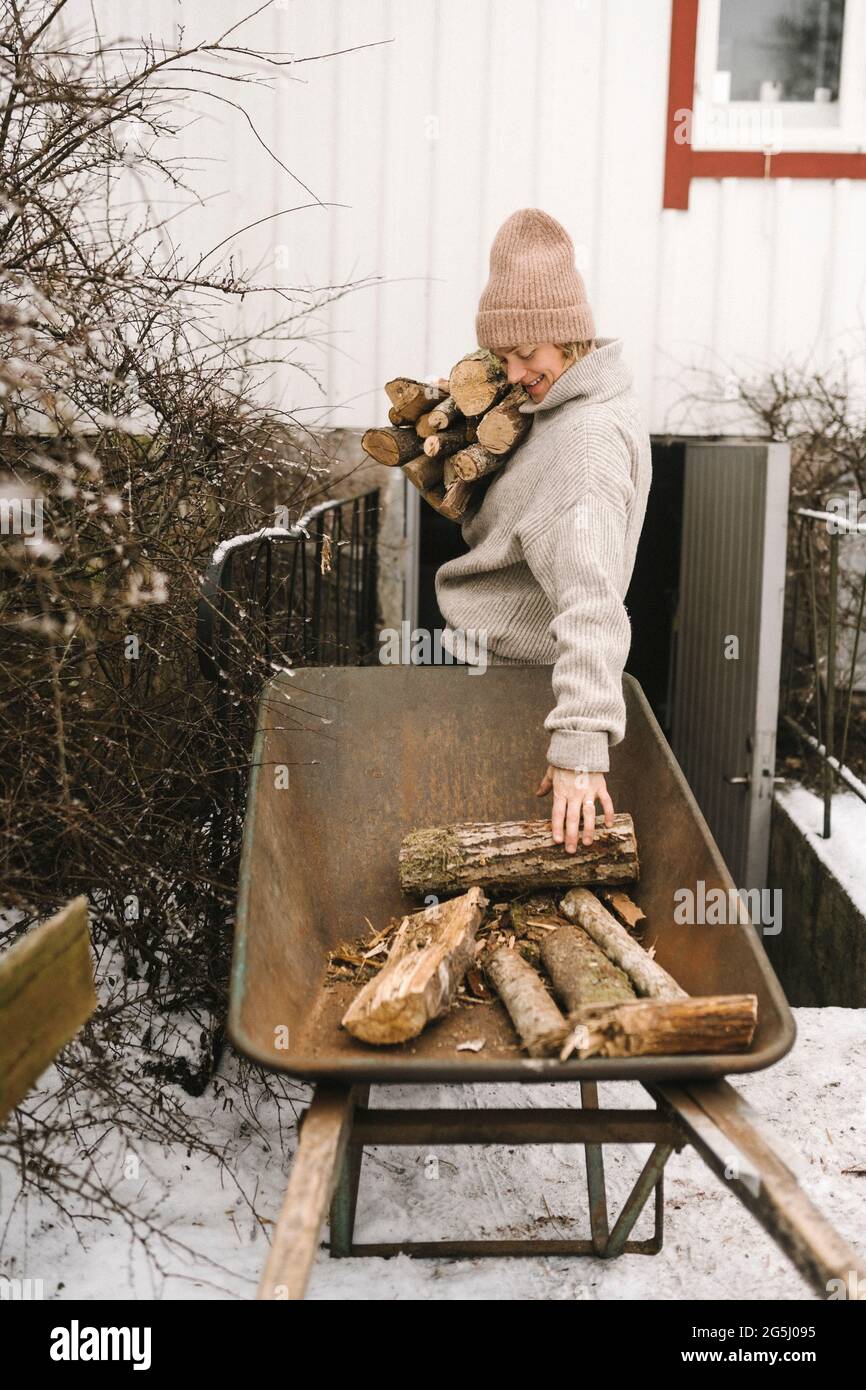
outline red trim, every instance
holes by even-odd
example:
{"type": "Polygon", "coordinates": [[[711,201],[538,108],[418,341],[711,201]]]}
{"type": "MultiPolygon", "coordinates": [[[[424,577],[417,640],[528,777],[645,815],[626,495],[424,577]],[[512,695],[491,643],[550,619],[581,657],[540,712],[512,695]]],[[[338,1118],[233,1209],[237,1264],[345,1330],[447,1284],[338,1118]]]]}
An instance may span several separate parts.
{"type": "Polygon", "coordinates": [[[736,177],[753,178],[809,178],[813,179],[866,178],[866,153],[790,151],[767,156],[761,151],[733,150],[693,150],[689,138],[678,142],[676,137],[690,134],[690,123],[684,120],[684,113],[693,110],[699,0],[672,0],[669,79],[663,208],[688,210],[690,181],[695,177],[718,178],[736,177]]]}

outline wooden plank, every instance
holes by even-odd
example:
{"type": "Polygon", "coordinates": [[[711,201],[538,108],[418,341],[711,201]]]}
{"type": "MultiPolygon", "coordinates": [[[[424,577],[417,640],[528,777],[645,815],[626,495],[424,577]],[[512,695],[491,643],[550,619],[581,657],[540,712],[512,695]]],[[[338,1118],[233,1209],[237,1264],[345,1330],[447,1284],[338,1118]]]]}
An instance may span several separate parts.
{"type": "Polygon", "coordinates": [[[303,1118],[296,1155],[293,1161],[282,1209],[275,1229],[270,1252],[259,1286],[257,1299],[272,1301],[297,1301],[303,1298],[317,1252],[320,1235],[345,1159],[355,1102],[355,1088],[330,1084],[316,1085],[312,1102],[303,1118]]]}
{"type": "Polygon", "coordinates": [[[25,1096],[45,1069],[91,1015],[97,1004],[91,959],[86,897],[80,896],[69,903],[51,919],[35,926],[0,957],[0,1125],[25,1096]]]}
{"type": "Polygon", "coordinates": [[[858,1288],[866,1293],[866,1264],[818,1210],[799,1184],[796,1176],[777,1151],[776,1142],[765,1121],[727,1081],[700,1083],[646,1085],[649,1092],[675,1110],[690,1140],[705,1162],[732,1190],[821,1297],[827,1299],[830,1280],[841,1279],[847,1289],[854,1279],[858,1288]]]}

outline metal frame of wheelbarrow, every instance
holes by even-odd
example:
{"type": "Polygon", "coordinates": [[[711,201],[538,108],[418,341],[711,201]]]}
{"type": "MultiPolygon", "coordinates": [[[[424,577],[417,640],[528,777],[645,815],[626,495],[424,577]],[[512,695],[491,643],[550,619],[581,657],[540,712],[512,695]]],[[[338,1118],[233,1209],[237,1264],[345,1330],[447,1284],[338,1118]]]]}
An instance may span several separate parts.
{"type": "Polygon", "coordinates": [[[762,1119],[725,1080],[684,1085],[643,1083],[656,1102],[656,1109],[599,1109],[595,1082],[580,1082],[582,1108],[459,1110],[369,1109],[369,1085],[319,1084],[301,1121],[298,1148],[258,1293],[261,1300],[303,1300],[326,1218],[330,1227],[329,1253],[332,1257],[391,1256],[400,1253],[432,1259],[551,1255],[614,1258],[624,1254],[657,1254],[662,1250],[664,1209],[663,1174],[669,1156],[690,1143],[777,1243],[818,1295],[826,1298],[831,1280],[841,1280],[844,1287],[866,1287],[866,1265],[810,1201],[766,1132],[762,1119]],[[447,1240],[424,1242],[357,1243],[353,1236],[363,1151],[367,1145],[427,1145],[434,1144],[584,1144],[591,1239],[447,1240]],[[611,1229],[606,1194],[602,1146],[612,1144],[653,1144],[650,1154],[611,1229]],[[629,1235],[651,1195],[654,1199],[654,1230],[650,1240],[629,1240],[629,1235]]]}
{"type": "Polygon", "coordinates": [[[543,815],[534,793],[545,750],[544,719],[551,701],[549,667],[493,667],[480,676],[460,667],[309,668],[270,681],[262,696],[244,831],[228,1028],[237,1049],[268,1068],[315,1083],[259,1296],[301,1298],[329,1211],[332,1256],[407,1253],[415,1256],[654,1253],[662,1246],[663,1166],[672,1152],[690,1143],[778,1242],[817,1291],[826,1295],[828,1279],[866,1273],[856,1256],[813,1207],[758,1116],[723,1078],[768,1067],[787,1053],[796,1037],[791,1011],[698,806],[637,682],[626,673],[627,737],[612,749],[607,782],[616,806],[633,816],[641,863],[634,894],[650,923],[657,958],[691,995],[752,991],[758,998],[758,1024],[749,1050],[737,1053],[615,1058],[529,1058],[522,1054],[501,1004],[452,1010],[410,1043],[380,1049],[361,1043],[338,1025],[353,988],[349,982],[325,987],[326,952],[357,933],[364,915],[380,924],[413,908],[401,892],[395,866],[401,837],[416,825],[543,815]],[[522,1143],[584,1143],[590,1207],[590,1240],[360,1244],[353,1238],[362,1153],[371,1144],[522,1143]],[[545,1110],[372,1110],[370,1085],[482,1082],[579,1082],[582,1107],[545,1110]],[[611,1224],[604,1191],[603,1145],[649,1143],[652,1151],[622,1211],[611,1224]],[[736,904],[735,917],[720,926],[683,925],[673,911],[677,889],[701,883],[726,890],[736,904]],[[649,1111],[600,1110],[596,1088],[599,1081],[640,1080],[656,1105],[649,1111]],[[650,1241],[630,1241],[635,1220],[653,1194],[656,1228],[650,1241]],[[459,1050],[459,1043],[481,1033],[486,1043],[480,1052],[459,1050]],[[274,767],[289,769],[288,790],[274,774],[274,767]]]}

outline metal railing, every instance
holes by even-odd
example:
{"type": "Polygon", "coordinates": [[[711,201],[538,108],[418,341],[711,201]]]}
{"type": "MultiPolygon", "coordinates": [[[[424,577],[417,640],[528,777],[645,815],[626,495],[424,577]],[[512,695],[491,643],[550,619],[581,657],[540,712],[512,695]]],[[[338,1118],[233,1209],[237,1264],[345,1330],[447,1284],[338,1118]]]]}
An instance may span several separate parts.
{"type": "Polygon", "coordinates": [[[866,533],[866,522],[851,522],[835,513],[801,507],[790,510],[798,519],[797,558],[789,635],[786,644],[788,658],[787,673],[783,680],[781,717],[807,744],[823,764],[823,837],[829,839],[831,832],[831,807],[835,781],[840,780],[866,802],[866,786],[844,764],[847,749],[852,704],[866,593],[866,571],[860,586],[851,660],[843,703],[844,715],[838,757],[836,753],[839,604],[839,539],[866,533]],[[806,572],[808,583],[810,656],[814,689],[814,732],[809,731],[789,711],[796,659],[801,579],[806,572]],[[825,654],[826,694],[822,710],[821,666],[814,532],[816,522],[825,524],[829,538],[826,605],[826,650],[825,654]],[[803,563],[804,536],[807,540],[808,564],[803,563]]]}
{"type": "Polygon", "coordinates": [[[201,672],[214,685],[212,743],[215,756],[209,787],[209,856],[214,888],[214,913],[218,912],[219,887],[232,894],[236,873],[258,702],[265,680],[283,670],[312,665],[362,665],[376,662],[379,489],[374,488],[354,498],[323,502],[305,514],[291,528],[269,527],[224,541],[217,547],[200,584],[195,636],[201,672]]]}

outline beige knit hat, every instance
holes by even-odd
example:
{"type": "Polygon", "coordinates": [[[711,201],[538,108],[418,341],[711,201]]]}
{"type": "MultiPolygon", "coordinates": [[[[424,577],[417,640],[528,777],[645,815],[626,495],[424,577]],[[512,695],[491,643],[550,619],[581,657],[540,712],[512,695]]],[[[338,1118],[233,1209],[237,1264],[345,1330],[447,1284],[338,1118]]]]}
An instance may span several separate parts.
{"type": "Polygon", "coordinates": [[[479,347],[504,348],[524,343],[564,343],[594,340],[595,326],[583,279],[576,267],[573,241],[564,227],[555,218],[538,208],[525,208],[516,211],[499,227],[490,252],[490,277],[480,300],[475,322],[479,347]]]}

